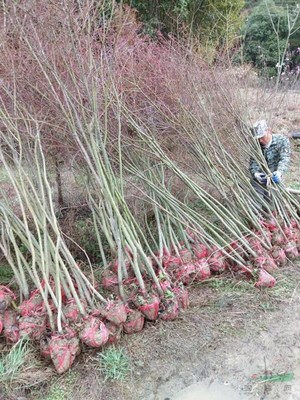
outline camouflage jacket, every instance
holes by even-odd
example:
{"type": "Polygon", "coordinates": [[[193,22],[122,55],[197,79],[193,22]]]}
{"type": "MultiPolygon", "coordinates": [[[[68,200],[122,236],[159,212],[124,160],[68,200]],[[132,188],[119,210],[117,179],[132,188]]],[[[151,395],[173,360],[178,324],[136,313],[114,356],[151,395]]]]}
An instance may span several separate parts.
{"type": "MultiPolygon", "coordinates": [[[[269,147],[265,148],[261,145],[261,150],[266,161],[270,172],[279,171],[283,173],[287,171],[290,161],[291,152],[289,139],[285,136],[278,134],[272,134],[272,141],[269,147]]],[[[258,161],[251,157],[250,161],[249,170],[252,176],[257,172],[263,172],[267,173],[269,172],[264,170],[263,166],[257,162],[258,161]]]]}

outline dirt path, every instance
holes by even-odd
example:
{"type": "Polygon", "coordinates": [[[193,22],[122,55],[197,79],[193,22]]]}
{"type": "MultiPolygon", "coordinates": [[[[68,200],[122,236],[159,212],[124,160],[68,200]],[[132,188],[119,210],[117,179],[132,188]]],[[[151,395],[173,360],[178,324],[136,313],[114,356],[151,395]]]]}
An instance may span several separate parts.
{"type": "MultiPolygon", "coordinates": [[[[154,344],[149,344],[148,350],[157,356],[153,359],[148,361],[148,371],[143,380],[150,376],[148,380],[149,388],[142,385],[136,399],[155,400],[173,399],[174,395],[186,386],[199,381],[208,384],[214,382],[224,386],[224,391],[228,385],[235,389],[237,393],[244,393],[243,399],[300,399],[300,322],[299,318],[300,304],[299,290],[292,291],[285,297],[275,299],[267,293],[260,293],[252,298],[248,293],[241,296],[227,289],[225,284],[225,288],[211,294],[211,301],[206,307],[198,308],[196,299],[192,310],[182,317],[180,328],[176,323],[170,329],[167,341],[167,348],[160,349],[154,344]],[[295,379],[290,382],[279,382],[259,384],[252,377],[270,374],[291,373],[295,373],[295,379]],[[162,349],[162,358],[159,354],[162,349]]],[[[282,287],[282,295],[287,288],[282,287]]],[[[297,279],[299,282],[299,274],[297,270],[297,279]]]]}

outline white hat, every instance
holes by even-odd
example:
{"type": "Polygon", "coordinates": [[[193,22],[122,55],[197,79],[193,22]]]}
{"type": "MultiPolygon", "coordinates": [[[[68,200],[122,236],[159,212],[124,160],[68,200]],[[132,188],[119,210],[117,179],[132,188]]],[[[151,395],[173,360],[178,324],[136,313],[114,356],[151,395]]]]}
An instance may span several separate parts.
{"type": "Polygon", "coordinates": [[[262,137],[267,133],[266,130],[268,129],[267,122],[264,120],[259,120],[261,121],[257,121],[253,126],[253,134],[254,138],[258,139],[262,137]]]}

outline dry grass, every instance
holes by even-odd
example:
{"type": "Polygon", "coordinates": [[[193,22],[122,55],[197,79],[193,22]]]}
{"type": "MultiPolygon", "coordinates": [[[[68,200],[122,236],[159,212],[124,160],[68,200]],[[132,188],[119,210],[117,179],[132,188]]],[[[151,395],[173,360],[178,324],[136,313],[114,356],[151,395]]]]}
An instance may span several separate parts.
{"type": "Polygon", "coordinates": [[[0,371],[0,399],[16,399],[16,393],[25,393],[48,382],[54,374],[53,368],[47,367],[41,359],[39,354],[35,345],[29,342],[24,343],[24,338],[12,347],[3,347],[0,352],[1,359],[0,364],[0,371]]]}

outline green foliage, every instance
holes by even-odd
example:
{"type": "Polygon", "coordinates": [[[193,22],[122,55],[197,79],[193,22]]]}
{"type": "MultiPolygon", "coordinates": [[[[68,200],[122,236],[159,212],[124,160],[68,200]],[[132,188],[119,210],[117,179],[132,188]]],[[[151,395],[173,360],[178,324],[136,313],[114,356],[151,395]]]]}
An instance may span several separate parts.
{"type": "Polygon", "coordinates": [[[81,247],[86,251],[90,259],[94,262],[101,261],[100,256],[99,248],[96,236],[95,228],[94,227],[93,222],[89,217],[84,219],[80,219],[75,222],[74,230],[76,233],[76,239],[81,247]]]}
{"type": "MultiPolygon", "coordinates": [[[[92,218],[89,216],[75,216],[71,215],[64,220],[62,218],[61,223],[63,232],[67,235],[67,241],[69,248],[76,259],[79,260],[86,261],[86,256],[84,252],[86,253],[92,263],[101,263],[102,259],[99,248],[95,227],[92,218]]],[[[108,244],[103,234],[101,238],[103,244],[104,250],[109,252],[108,244]]]]}
{"type": "MultiPolygon", "coordinates": [[[[287,8],[271,0],[267,2],[263,0],[255,7],[251,11],[251,13],[247,19],[242,30],[244,38],[243,54],[245,62],[251,62],[260,71],[262,75],[269,76],[276,76],[281,63],[287,49],[287,41],[291,33],[288,27],[288,17],[292,23],[297,16],[295,8],[287,8]]],[[[298,32],[291,34],[291,41],[298,32]]]]}
{"type": "Polygon", "coordinates": [[[194,30],[200,34],[200,40],[202,37],[206,40],[218,46],[223,46],[225,45],[230,47],[232,43],[237,36],[237,32],[241,26],[243,19],[241,12],[244,6],[244,0],[207,0],[202,2],[202,7],[193,9],[195,10],[189,16],[193,19],[189,21],[193,26],[194,30]]]}
{"type": "Polygon", "coordinates": [[[14,276],[14,274],[11,268],[6,264],[1,264],[0,262],[0,285],[6,285],[10,283],[14,276]]]}
{"type": "Polygon", "coordinates": [[[176,35],[185,34],[196,36],[200,40],[202,44],[211,44],[218,46],[231,43],[240,27],[243,20],[241,15],[241,11],[244,6],[244,0],[164,0],[159,2],[150,0],[133,0],[127,2],[138,11],[139,17],[144,24],[146,32],[152,34],[159,30],[166,34],[171,33],[176,35]]]}
{"type": "Polygon", "coordinates": [[[192,1],[190,0],[164,0],[159,2],[150,0],[133,0],[127,2],[138,11],[140,19],[145,23],[145,29],[147,33],[154,33],[159,30],[165,33],[176,33],[178,28],[186,19],[189,13],[188,7],[192,1]]]}
{"type": "Polygon", "coordinates": [[[97,355],[97,360],[98,367],[104,376],[107,381],[107,379],[116,380],[121,380],[125,379],[128,374],[130,370],[129,359],[123,348],[117,348],[113,346],[110,346],[101,353],[97,355]]]}

